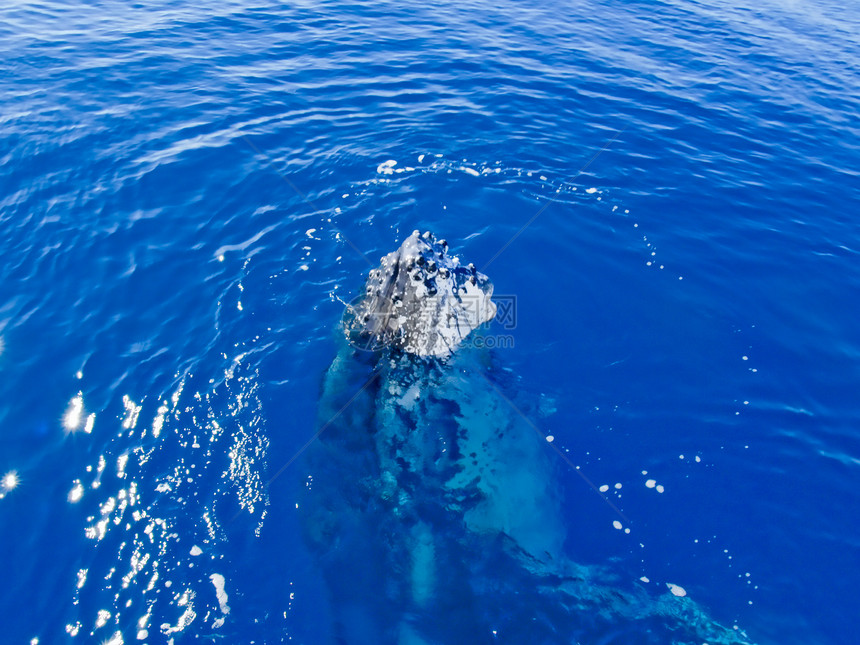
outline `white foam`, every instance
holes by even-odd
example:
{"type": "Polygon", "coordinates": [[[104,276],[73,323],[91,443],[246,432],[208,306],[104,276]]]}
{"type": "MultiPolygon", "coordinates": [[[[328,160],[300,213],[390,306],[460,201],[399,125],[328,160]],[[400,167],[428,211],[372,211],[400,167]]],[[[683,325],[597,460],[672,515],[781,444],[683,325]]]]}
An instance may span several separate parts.
{"type": "Polygon", "coordinates": [[[394,168],[397,164],[397,160],[388,160],[378,165],[377,169],[377,173],[382,174],[389,175],[394,173],[394,168]]]}
{"type": "Polygon", "coordinates": [[[223,575],[216,573],[210,575],[210,579],[215,587],[216,592],[216,596],[218,600],[220,609],[223,614],[227,614],[230,612],[230,608],[228,604],[228,595],[225,591],[225,579],[223,575]]]}
{"type": "Polygon", "coordinates": [[[678,597],[683,597],[687,595],[686,590],[682,587],[678,585],[670,583],[666,583],[669,589],[672,594],[678,597]]]}
{"type": "Polygon", "coordinates": [[[595,187],[591,187],[586,189],[586,193],[591,194],[593,194],[599,190],[595,187]]]}
{"type": "Polygon", "coordinates": [[[190,549],[190,554],[195,557],[200,555],[204,552],[202,550],[199,546],[195,545],[190,549]]]}
{"type": "Polygon", "coordinates": [[[645,583],[649,583],[650,581],[648,577],[646,576],[641,576],[639,580],[645,583]]]}
{"type": "Polygon", "coordinates": [[[652,479],[650,479],[645,482],[646,487],[649,488],[654,488],[656,485],[656,480],[652,479]]]}

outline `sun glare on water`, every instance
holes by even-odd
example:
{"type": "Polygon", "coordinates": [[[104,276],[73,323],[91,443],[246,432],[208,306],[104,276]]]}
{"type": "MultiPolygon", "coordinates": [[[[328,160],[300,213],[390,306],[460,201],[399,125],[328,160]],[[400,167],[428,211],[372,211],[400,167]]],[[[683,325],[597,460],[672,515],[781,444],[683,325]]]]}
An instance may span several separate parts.
{"type": "Polygon", "coordinates": [[[16,488],[20,481],[16,471],[10,471],[4,475],[0,481],[0,500],[9,492],[16,488]]]}

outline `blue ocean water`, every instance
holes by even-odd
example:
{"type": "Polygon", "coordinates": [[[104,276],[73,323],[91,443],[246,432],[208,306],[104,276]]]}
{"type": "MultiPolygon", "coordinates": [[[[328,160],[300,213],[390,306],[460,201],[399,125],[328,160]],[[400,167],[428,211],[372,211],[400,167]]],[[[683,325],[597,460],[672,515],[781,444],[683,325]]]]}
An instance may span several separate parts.
{"type": "Polygon", "coordinates": [[[299,453],[314,434],[321,380],[334,355],[343,302],[358,294],[369,267],[415,229],[431,229],[493,279],[497,293],[517,297],[513,346],[496,349],[496,358],[544,412],[534,419],[580,471],[558,464],[570,558],[583,564],[611,566],[620,579],[657,595],[678,584],[715,619],[761,643],[854,644],[860,568],[860,62],[860,10],[834,2],[479,2],[275,3],[106,2],[22,3],[0,8],[0,482],[0,602],[4,642],[293,642],[332,643],[333,607],[300,534],[297,491],[310,472],[299,453]],[[629,533],[613,527],[619,515],[582,481],[583,473],[623,512],[629,533]]]}

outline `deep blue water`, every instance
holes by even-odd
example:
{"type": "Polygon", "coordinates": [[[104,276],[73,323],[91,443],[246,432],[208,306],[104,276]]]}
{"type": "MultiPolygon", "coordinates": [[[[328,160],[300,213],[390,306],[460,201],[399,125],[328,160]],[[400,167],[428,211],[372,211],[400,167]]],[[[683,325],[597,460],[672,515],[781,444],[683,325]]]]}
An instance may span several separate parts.
{"type": "Polygon", "coordinates": [[[358,294],[369,266],[416,228],[434,230],[518,302],[514,345],[495,354],[547,414],[535,420],[629,519],[630,534],[614,529],[615,512],[563,463],[558,469],[572,560],[611,565],[621,578],[660,594],[676,583],[722,624],[736,625],[758,643],[855,643],[860,560],[860,10],[834,2],[501,2],[310,3],[39,2],[0,7],[0,412],[0,622],[7,643],[190,641],[327,643],[333,637],[325,587],[302,542],[295,503],[308,466],[295,455],[314,433],[321,378],[334,355],[342,301],[358,294]],[[219,606],[213,574],[222,575],[230,612],[219,606]]]}

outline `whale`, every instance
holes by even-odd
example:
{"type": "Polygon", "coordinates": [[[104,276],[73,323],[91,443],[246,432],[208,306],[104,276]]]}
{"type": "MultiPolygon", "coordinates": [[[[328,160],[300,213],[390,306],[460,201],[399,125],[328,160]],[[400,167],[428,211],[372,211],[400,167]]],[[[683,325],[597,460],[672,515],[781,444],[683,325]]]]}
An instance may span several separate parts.
{"type": "Polygon", "coordinates": [[[481,339],[497,312],[491,281],[471,264],[463,264],[443,239],[416,230],[369,272],[357,298],[347,305],[337,335],[337,353],[322,378],[316,439],[306,451],[300,505],[302,533],[328,595],[332,615],[331,642],[341,645],[567,644],[749,644],[743,631],[718,624],[695,601],[668,591],[655,595],[641,585],[623,582],[607,567],[579,564],[565,552],[566,532],[572,524],[587,530],[587,518],[574,522],[568,515],[558,481],[560,461],[531,421],[513,376],[481,339]]]}

